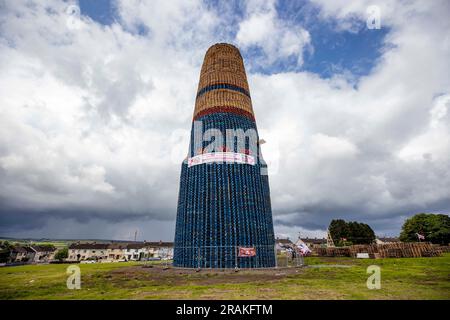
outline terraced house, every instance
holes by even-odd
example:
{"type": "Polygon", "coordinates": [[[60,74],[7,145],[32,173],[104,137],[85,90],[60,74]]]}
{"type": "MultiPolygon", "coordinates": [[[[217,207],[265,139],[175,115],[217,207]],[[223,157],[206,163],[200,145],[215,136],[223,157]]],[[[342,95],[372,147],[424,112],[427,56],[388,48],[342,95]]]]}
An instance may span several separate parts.
{"type": "Polygon", "coordinates": [[[35,251],[34,260],[34,262],[48,262],[54,260],[55,258],[56,251],[57,251],[55,247],[49,246],[34,245],[30,247],[35,251]]]}
{"type": "Polygon", "coordinates": [[[108,257],[108,243],[74,243],[69,246],[68,252],[68,256],[67,260],[70,261],[97,260],[106,260],[108,257]]]}
{"type": "Polygon", "coordinates": [[[109,261],[116,261],[125,260],[124,252],[126,249],[126,244],[125,244],[112,243],[108,245],[107,254],[108,258],[106,259],[109,261]]]}
{"type": "Polygon", "coordinates": [[[82,261],[91,260],[108,262],[117,261],[136,261],[145,260],[150,258],[167,259],[172,259],[173,255],[173,243],[160,241],[158,242],[144,242],[122,243],[82,243],[78,242],[70,245],[68,251],[68,256],[67,261],[82,261]]]}
{"type": "Polygon", "coordinates": [[[10,255],[9,261],[12,262],[30,262],[34,261],[35,252],[31,247],[27,246],[20,246],[18,245],[11,248],[10,255]]]}
{"type": "Polygon", "coordinates": [[[12,247],[10,253],[9,262],[13,263],[17,262],[22,263],[44,263],[49,262],[55,259],[56,248],[51,246],[35,245],[26,246],[20,245],[16,245],[12,247]]]}

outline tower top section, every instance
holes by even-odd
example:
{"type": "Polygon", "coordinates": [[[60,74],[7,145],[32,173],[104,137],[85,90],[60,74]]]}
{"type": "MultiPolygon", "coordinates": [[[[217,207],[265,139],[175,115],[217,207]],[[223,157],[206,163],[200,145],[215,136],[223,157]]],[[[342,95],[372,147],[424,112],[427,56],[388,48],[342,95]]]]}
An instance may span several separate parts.
{"type": "Polygon", "coordinates": [[[208,49],[205,55],[205,58],[208,54],[219,51],[223,52],[228,51],[232,53],[236,53],[242,59],[240,52],[238,48],[232,44],[226,43],[217,43],[208,48],[208,49]]]}
{"type": "Polygon", "coordinates": [[[238,48],[233,45],[224,43],[219,43],[210,47],[206,52],[201,70],[200,78],[197,93],[194,114],[194,120],[204,115],[219,112],[228,112],[247,116],[254,120],[254,115],[252,107],[250,94],[243,60],[238,48]]]}

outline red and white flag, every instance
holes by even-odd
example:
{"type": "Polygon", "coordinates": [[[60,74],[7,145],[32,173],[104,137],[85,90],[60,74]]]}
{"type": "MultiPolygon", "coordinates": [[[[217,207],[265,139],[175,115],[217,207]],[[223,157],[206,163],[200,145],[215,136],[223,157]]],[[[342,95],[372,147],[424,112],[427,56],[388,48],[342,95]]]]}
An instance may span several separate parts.
{"type": "Polygon", "coordinates": [[[239,252],[238,256],[241,257],[249,257],[256,256],[256,248],[252,247],[239,247],[239,252]]]}
{"type": "Polygon", "coordinates": [[[299,243],[297,246],[300,252],[303,256],[307,255],[312,252],[311,251],[307,245],[306,244],[302,242],[303,243],[299,243]]]}

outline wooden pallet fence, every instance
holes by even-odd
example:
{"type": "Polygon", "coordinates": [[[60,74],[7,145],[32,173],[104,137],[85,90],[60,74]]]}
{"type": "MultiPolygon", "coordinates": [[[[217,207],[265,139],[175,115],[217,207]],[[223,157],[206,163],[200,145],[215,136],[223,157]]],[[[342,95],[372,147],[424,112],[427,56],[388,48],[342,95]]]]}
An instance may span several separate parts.
{"type": "Polygon", "coordinates": [[[318,256],[335,257],[348,257],[350,256],[350,252],[349,247],[331,247],[329,248],[317,248],[316,251],[318,256]]]}
{"type": "Polygon", "coordinates": [[[450,246],[446,245],[448,246],[435,245],[434,248],[437,250],[441,251],[443,253],[450,253],[450,246]]]}
{"type": "Polygon", "coordinates": [[[430,243],[425,242],[411,243],[407,243],[397,242],[399,243],[359,245],[354,245],[347,247],[317,248],[315,253],[319,256],[335,257],[344,256],[356,257],[358,253],[368,253],[370,258],[398,258],[421,257],[432,257],[441,256],[443,252],[450,252],[450,246],[435,246],[430,243]]]}

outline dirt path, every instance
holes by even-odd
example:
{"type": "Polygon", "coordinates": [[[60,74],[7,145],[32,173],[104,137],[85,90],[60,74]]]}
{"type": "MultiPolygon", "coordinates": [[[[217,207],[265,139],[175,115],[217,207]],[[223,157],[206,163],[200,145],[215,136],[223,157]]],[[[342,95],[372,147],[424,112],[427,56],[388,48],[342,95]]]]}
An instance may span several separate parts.
{"type": "Polygon", "coordinates": [[[300,274],[304,272],[303,268],[266,269],[240,270],[236,272],[235,270],[223,270],[203,269],[197,272],[195,269],[165,268],[161,266],[143,267],[145,266],[132,266],[114,270],[108,273],[105,277],[110,277],[112,281],[130,280],[151,281],[155,284],[169,284],[180,285],[192,283],[199,285],[209,285],[225,283],[230,284],[234,283],[267,282],[278,281],[287,277],[300,274]]]}

